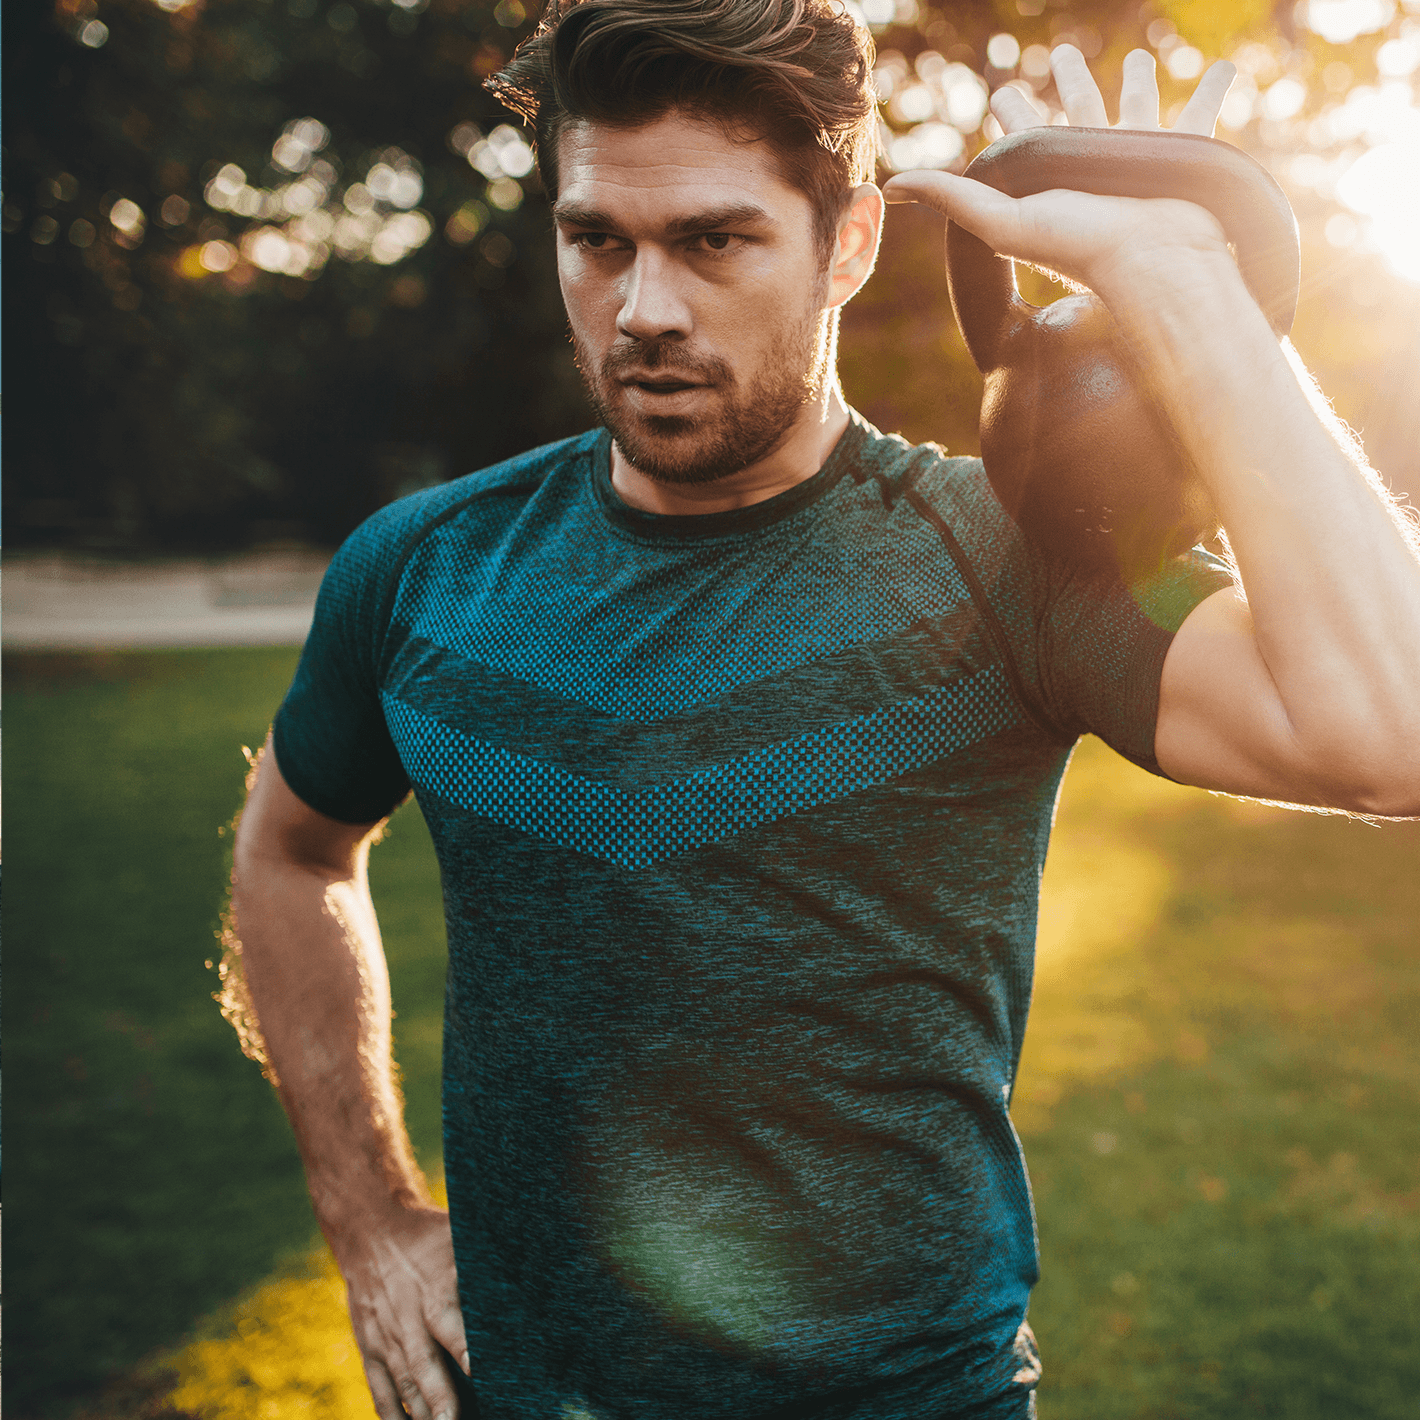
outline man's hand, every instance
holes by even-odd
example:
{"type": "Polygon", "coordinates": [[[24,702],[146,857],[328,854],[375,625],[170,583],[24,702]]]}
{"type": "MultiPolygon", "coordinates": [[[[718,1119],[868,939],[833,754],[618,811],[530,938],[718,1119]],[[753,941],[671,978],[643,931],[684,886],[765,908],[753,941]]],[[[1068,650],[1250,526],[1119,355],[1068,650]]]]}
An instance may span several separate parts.
{"type": "MultiPolygon", "coordinates": [[[[944,213],[1004,254],[1057,271],[1104,294],[1118,274],[1143,260],[1168,260],[1166,253],[1187,250],[1211,259],[1230,260],[1222,228],[1207,210],[1186,201],[1105,197],[1057,188],[1017,200],[975,181],[940,171],[898,173],[883,186],[887,202],[920,202],[944,213]]],[[[1109,127],[1103,97],[1078,48],[1061,44],[1050,56],[1058,91],[1072,126],[1109,127]]],[[[1126,56],[1120,102],[1121,128],[1158,130],[1159,100],[1153,55],[1137,49],[1126,56]]],[[[1222,60],[1208,69],[1178,120],[1176,131],[1210,136],[1236,69],[1222,60]]],[[[992,110],[1007,134],[1042,125],[1042,118],[1019,90],[1005,86],[992,95],[992,110]]]]}
{"type": "Polygon", "coordinates": [[[376,1410],[382,1420],[452,1420],[458,1413],[457,1401],[435,1343],[444,1348],[467,1374],[468,1364],[448,1215],[435,1207],[412,1208],[358,1238],[332,1240],[345,1283],[352,1323],[376,1410]]]}

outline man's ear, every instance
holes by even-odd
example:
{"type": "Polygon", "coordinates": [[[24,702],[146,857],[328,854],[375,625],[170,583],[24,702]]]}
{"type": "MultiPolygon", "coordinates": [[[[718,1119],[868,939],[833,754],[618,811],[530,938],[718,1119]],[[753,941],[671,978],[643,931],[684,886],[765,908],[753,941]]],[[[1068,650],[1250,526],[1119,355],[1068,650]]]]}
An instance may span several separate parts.
{"type": "Polygon", "coordinates": [[[830,274],[827,309],[839,308],[855,295],[871,274],[878,254],[883,222],[884,202],[882,192],[869,182],[854,189],[844,214],[839,220],[830,274]]]}

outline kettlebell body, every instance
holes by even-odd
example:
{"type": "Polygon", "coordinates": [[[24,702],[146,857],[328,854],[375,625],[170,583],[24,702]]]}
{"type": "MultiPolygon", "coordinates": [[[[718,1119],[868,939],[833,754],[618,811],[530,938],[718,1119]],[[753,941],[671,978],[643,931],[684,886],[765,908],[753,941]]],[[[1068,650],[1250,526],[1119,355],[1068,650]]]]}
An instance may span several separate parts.
{"type": "MultiPolygon", "coordinates": [[[[1040,308],[1019,297],[1013,264],[956,223],[947,224],[947,271],[951,300],[970,353],[984,377],[980,444],[986,472],[1000,501],[1032,544],[1078,565],[1135,579],[1217,530],[1216,514],[1106,307],[1091,294],[1072,295],[1040,308]]],[[[1260,165],[1230,145],[1192,134],[1051,127],[1026,130],[998,141],[979,154],[965,173],[1017,198],[1056,187],[1128,197],[1176,197],[1196,202],[1217,217],[1234,247],[1245,282],[1280,337],[1290,329],[1297,300],[1300,260],[1296,223],[1284,193],[1260,165]]]]}

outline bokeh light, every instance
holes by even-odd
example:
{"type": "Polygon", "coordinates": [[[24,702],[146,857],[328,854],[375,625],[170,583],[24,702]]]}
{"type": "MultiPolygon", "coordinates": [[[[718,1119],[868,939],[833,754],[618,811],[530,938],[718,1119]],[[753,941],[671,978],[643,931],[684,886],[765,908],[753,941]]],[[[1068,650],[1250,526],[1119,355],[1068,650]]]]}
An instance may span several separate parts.
{"type": "Polygon", "coordinates": [[[484,138],[474,124],[462,124],[453,133],[468,163],[490,181],[505,177],[520,178],[530,173],[534,165],[534,156],[531,148],[518,129],[506,124],[497,126],[484,138]]]}
{"type": "MultiPolygon", "coordinates": [[[[887,132],[884,147],[886,160],[892,169],[958,167],[966,151],[968,136],[979,130],[987,113],[990,91],[984,78],[961,61],[953,62],[936,50],[925,50],[910,64],[899,50],[883,49],[874,72],[875,89],[885,107],[886,117],[898,127],[887,132]]],[[[1009,39],[1014,49],[998,43],[998,54],[1003,60],[1020,51],[1011,36],[997,35],[991,43],[1009,39]]]]}
{"type": "Polygon", "coordinates": [[[231,244],[220,240],[213,240],[203,244],[198,250],[198,262],[203,270],[213,273],[222,273],[231,269],[237,262],[237,251],[231,244]]]}
{"type": "Polygon", "coordinates": [[[109,218],[116,229],[130,236],[140,232],[144,225],[144,215],[137,204],[127,199],[119,199],[110,207],[109,218]]]}
{"type": "Polygon", "coordinates": [[[991,38],[987,45],[987,60],[992,67],[1002,70],[1009,70],[1015,67],[1021,57],[1021,47],[1016,37],[1008,33],[998,33],[991,38]]]}
{"type": "Polygon", "coordinates": [[[1333,44],[1348,43],[1363,34],[1374,33],[1389,24],[1395,13],[1394,0],[1306,0],[1298,7],[1299,16],[1312,31],[1333,44]]]}
{"type": "Polygon", "coordinates": [[[490,215],[488,208],[481,202],[475,199],[465,203],[449,218],[445,228],[445,236],[454,246],[464,246],[473,240],[486,226],[490,215]]]}
{"type": "MultiPolygon", "coordinates": [[[[1420,108],[1414,87],[1420,58],[1420,0],[1308,0],[1302,0],[1294,12],[1298,24],[1334,46],[1348,45],[1362,36],[1386,33],[1374,50],[1374,82],[1339,55],[1315,64],[1308,49],[1246,36],[1228,53],[1239,73],[1220,114],[1220,131],[1265,161],[1294,193],[1307,192],[1348,208],[1325,227],[1328,245],[1379,253],[1398,277],[1420,281],[1420,223],[1415,194],[1420,178],[1420,108]]],[[[1043,124],[1066,121],[1049,66],[1052,48],[1074,42],[1088,53],[1101,37],[1064,13],[1051,23],[1051,43],[1025,42],[1030,35],[998,31],[985,42],[986,77],[961,60],[928,47],[912,59],[889,43],[882,46],[873,76],[883,118],[882,147],[888,169],[935,168],[961,171],[981,144],[1001,135],[986,106],[990,88],[1003,83],[1017,88],[1036,109],[1043,124]]],[[[1210,58],[1165,16],[1156,15],[1146,24],[1145,37],[1160,62],[1165,80],[1186,89],[1201,76],[1210,58]]],[[[899,22],[889,1],[861,7],[864,19],[879,31],[899,22]]],[[[1044,11],[1041,5],[1017,6],[1027,19],[1044,11]]],[[[1169,109],[1170,121],[1182,105],[1176,99],[1169,109]]]]}
{"type": "Polygon", "coordinates": [[[1171,78],[1180,81],[1194,80],[1201,76],[1206,64],[1205,55],[1195,47],[1185,44],[1180,44],[1171,48],[1165,59],[1165,65],[1171,78]]]}
{"type": "MultiPolygon", "coordinates": [[[[271,168],[292,178],[268,188],[251,186],[244,170],[234,162],[222,165],[206,184],[203,197],[209,209],[250,219],[255,223],[241,237],[237,248],[243,260],[265,272],[312,280],[319,276],[332,255],[346,262],[368,261],[384,267],[398,263],[427,243],[435,228],[432,217],[416,209],[425,192],[420,164],[403,149],[389,145],[370,156],[362,176],[341,189],[337,164],[320,155],[330,142],[330,129],[318,119],[307,116],[287,123],[271,147],[271,168]]],[[[515,168],[521,163],[513,144],[500,132],[497,145],[515,168]]],[[[528,154],[527,172],[531,167],[531,151],[513,129],[507,130],[528,154]]],[[[215,269],[203,262],[203,272],[215,269]]]]}

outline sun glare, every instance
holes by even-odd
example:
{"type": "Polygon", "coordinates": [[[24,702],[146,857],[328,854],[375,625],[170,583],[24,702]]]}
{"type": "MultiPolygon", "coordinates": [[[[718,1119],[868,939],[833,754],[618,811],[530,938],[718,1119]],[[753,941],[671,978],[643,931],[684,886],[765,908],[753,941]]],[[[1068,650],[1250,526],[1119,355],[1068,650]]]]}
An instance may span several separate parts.
{"type": "Polygon", "coordinates": [[[1337,183],[1337,196],[1353,211],[1369,219],[1368,242],[1380,252],[1398,275],[1420,283],[1420,141],[1394,141],[1369,150],[1346,171],[1337,183]]]}
{"type": "MultiPolygon", "coordinates": [[[[1377,35],[1374,77],[1353,70],[1354,56],[1315,57],[1302,42],[1246,40],[1229,54],[1239,72],[1221,113],[1221,131],[1268,163],[1293,193],[1305,188],[1347,210],[1332,213],[1325,230],[1331,245],[1380,254],[1397,276],[1420,284],[1420,102],[1415,89],[1420,62],[1420,0],[1301,0],[1295,20],[1330,45],[1347,45],[1366,35],[1377,35]]],[[[873,79],[885,122],[882,129],[885,161],[891,169],[940,168],[962,171],[976,148],[973,138],[1001,136],[985,105],[990,86],[968,66],[929,48],[913,59],[887,46],[878,53],[873,79]]],[[[1065,121],[1051,75],[1051,47],[1071,42],[1089,54],[1100,47],[1093,30],[1062,23],[1049,45],[1023,43],[1008,31],[996,34],[987,45],[987,79],[1017,88],[1048,124],[1065,121]]],[[[1201,75],[1208,57],[1187,42],[1172,21],[1157,17],[1147,26],[1147,40],[1170,80],[1189,85],[1201,75]]],[[[892,0],[863,1],[856,10],[879,33],[902,18],[892,0]]]]}

